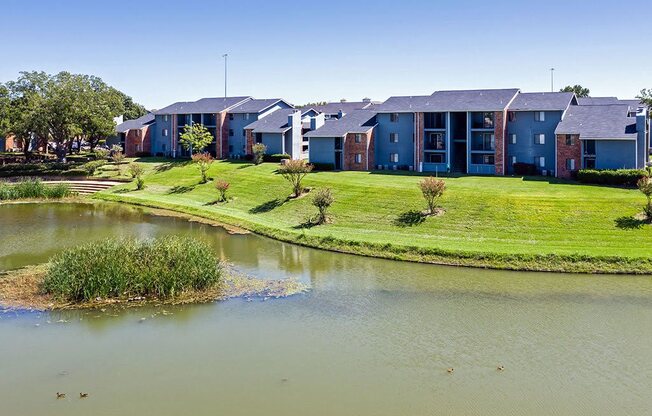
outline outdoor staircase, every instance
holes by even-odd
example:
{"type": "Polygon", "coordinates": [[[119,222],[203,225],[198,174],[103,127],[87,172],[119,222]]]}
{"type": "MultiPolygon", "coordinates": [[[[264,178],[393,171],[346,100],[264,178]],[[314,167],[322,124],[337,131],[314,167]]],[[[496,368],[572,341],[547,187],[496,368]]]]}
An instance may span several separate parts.
{"type": "Polygon", "coordinates": [[[47,181],[44,183],[49,184],[65,183],[69,184],[71,191],[78,193],[80,195],[90,195],[95,193],[123,183],[124,182],[108,181],[78,180],[64,181],[59,180],[55,181],[47,181]]]}

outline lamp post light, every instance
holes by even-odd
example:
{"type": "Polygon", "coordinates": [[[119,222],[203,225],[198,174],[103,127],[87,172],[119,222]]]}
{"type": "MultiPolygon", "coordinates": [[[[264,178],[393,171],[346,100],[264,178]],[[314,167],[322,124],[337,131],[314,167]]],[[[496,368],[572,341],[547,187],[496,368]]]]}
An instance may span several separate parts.
{"type": "Polygon", "coordinates": [[[228,54],[223,54],[222,56],[224,59],[224,96],[226,99],[227,95],[227,72],[228,54]]]}

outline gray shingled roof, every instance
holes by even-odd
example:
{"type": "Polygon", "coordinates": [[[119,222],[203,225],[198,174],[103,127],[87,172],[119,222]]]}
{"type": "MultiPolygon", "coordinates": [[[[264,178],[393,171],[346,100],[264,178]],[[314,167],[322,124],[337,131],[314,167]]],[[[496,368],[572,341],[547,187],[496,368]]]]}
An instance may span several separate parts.
{"type": "Polygon", "coordinates": [[[250,97],[226,97],[224,98],[205,98],[192,102],[178,102],[154,112],[155,115],[174,114],[209,113],[217,113],[228,109],[244,102],[253,99],[250,97]]]}
{"type": "MultiPolygon", "coordinates": [[[[246,126],[245,129],[251,129],[256,133],[284,133],[292,127],[288,125],[288,116],[292,114],[295,111],[301,111],[296,109],[280,109],[246,126]]],[[[303,111],[301,115],[305,114],[303,111]]],[[[311,110],[309,109],[305,111],[311,110]]]]}
{"type": "Polygon", "coordinates": [[[327,120],[323,126],[313,131],[307,132],[303,137],[341,137],[349,133],[365,133],[375,125],[375,116],[376,112],[371,110],[356,110],[346,114],[346,115],[340,119],[335,119],[327,120]]]}
{"type": "Polygon", "coordinates": [[[610,105],[619,104],[618,101],[619,101],[617,97],[580,97],[577,99],[579,105],[610,105]]]}
{"type": "Polygon", "coordinates": [[[137,119],[131,120],[126,121],[116,126],[116,131],[119,133],[123,133],[129,130],[134,129],[139,129],[153,122],[155,118],[153,113],[149,113],[137,119]]]}
{"type": "Polygon", "coordinates": [[[554,134],[579,134],[581,139],[637,139],[636,126],[636,119],[633,117],[627,117],[629,110],[629,105],[593,105],[571,106],[567,112],[565,117],[558,125],[554,134]]]}
{"type": "Polygon", "coordinates": [[[290,104],[279,98],[275,98],[271,99],[253,99],[245,102],[229,110],[230,113],[259,113],[280,102],[284,103],[291,107],[293,107],[290,104]]]}
{"type": "Polygon", "coordinates": [[[542,93],[519,93],[509,106],[509,110],[514,111],[565,111],[574,99],[574,93],[570,92],[544,92],[542,93]]]}
{"type": "Polygon", "coordinates": [[[327,114],[337,114],[341,109],[344,113],[348,113],[357,110],[367,109],[372,106],[374,106],[372,102],[347,102],[338,102],[328,103],[324,105],[311,106],[317,111],[327,114]]]}
{"type": "Polygon", "coordinates": [[[468,90],[438,91],[429,96],[414,96],[392,97],[383,103],[373,107],[374,111],[386,113],[393,112],[420,112],[475,111],[502,111],[509,105],[519,91],[518,89],[495,89],[493,90],[468,90]]]}

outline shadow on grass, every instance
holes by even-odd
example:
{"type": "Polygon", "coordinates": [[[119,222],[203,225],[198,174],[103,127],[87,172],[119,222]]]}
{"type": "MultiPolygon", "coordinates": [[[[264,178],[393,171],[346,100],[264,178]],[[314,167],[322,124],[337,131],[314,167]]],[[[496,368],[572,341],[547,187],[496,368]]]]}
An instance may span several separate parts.
{"type": "Polygon", "coordinates": [[[168,191],[168,194],[181,194],[189,192],[193,190],[197,186],[195,185],[183,186],[179,185],[172,188],[168,191]]]}
{"type": "Polygon", "coordinates": [[[633,216],[624,216],[616,219],[615,222],[616,227],[624,230],[639,229],[645,225],[649,223],[649,222],[643,219],[639,219],[633,216]]]}
{"type": "Polygon", "coordinates": [[[124,188],[122,189],[118,189],[113,191],[113,193],[118,194],[122,194],[131,192],[134,190],[124,188]]]}
{"type": "Polygon", "coordinates": [[[401,213],[395,220],[394,218],[393,225],[401,227],[410,227],[419,225],[425,221],[426,217],[422,212],[415,210],[411,210],[401,213]]]}
{"type": "Polygon", "coordinates": [[[164,172],[176,167],[183,167],[188,165],[192,163],[192,161],[188,160],[184,160],[186,161],[180,161],[170,162],[164,163],[155,167],[154,171],[158,173],[164,172]]]}
{"type": "Polygon", "coordinates": [[[304,222],[295,226],[291,227],[294,229],[300,230],[301,229],[310,229],[319,225],[322,225],[318,223],[318,222],[311,218],[309,218],[304,222]]]}
{"type": "Polygon", "coordinates": [[[283,205],[288,199],[283,200],[276,198],[277,199],[270,200],[250,209],[248,213],[255,214],[266,213],[271,211],[283,205]]]}

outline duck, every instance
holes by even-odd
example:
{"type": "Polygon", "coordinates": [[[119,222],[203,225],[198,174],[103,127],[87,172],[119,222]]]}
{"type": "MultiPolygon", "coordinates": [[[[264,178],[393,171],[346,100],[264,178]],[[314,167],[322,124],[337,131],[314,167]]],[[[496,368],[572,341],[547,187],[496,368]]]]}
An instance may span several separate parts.
{"type": "Polygon", "coordinates": [[[452,368],[448,368],[447,371],[450,375],[451,374],[454,372],[454,368],[450,367],[452,368]]]}
{"type": "Polygon", "coordinates": [[[66,397],[66,393],[62,393],[58,392],[56,394],[57,399],[62,399],[66,397]]]}
{"type": "Polygon", "coordinates": [[[502,365],[500,365],[497,367],[497,371],[504,371],[505,369],[506,368],[502,365]]]}
{"type": "Polygon", "coordinates": [[[80,399],[86,398],[90,395],[87,393],[80,393],[82,392],[79,393],[80,399]]]}

